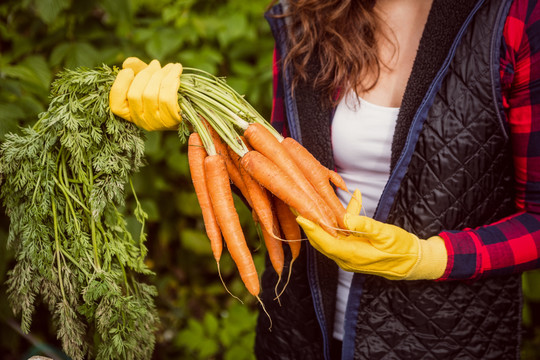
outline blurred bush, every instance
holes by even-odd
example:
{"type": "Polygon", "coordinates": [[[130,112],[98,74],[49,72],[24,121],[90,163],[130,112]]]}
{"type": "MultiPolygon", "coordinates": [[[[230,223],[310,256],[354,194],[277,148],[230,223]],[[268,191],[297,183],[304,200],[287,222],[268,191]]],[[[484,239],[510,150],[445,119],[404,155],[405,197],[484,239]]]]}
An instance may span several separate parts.
{"type": "MultiPolygon", "coordinates": [[[[267,0],[243,1],[201,0],[4,0],[0,4],[0,143],[7,132],[18,132],[18,127],[33,124],[38,114],[48,106],[49,87],[59,69],[83,66],[118,65],[128,56],[137,56],[146,62],[156,58],[162,63],[179,62],[186,66],[196,67],[227,78],[228,83],[247,98],[264,117],[269,118],[271,107],[271,68],[273,41],[263,13],[268,4],[267,0]]],[[[153,358],[160,359],[189,359],[198,358],[253,359],[254,326],[256,319],[256,303],[246,291],[229,256],[225,253],[221,262],[221,272],[228,289],[242,300],[244,305],[226,292],[219,278],[190,179],[185,145],[180,143],[175,132],[147,133],[146,148],[147,165],[133,180],[138,196],[149,216],[148,227],[149,266],[157,273],[151,280],[158,288],[159,296],[156,301],[162,322],[153,358]]],[[[7,271],[13,264],[12,254],[5,250],[9,222],[2,209],[0,221],[0,349],[2,359],[25,359],[39,350],[47,349],[50,355],[58,346],[47,308],[37,308],[31,335],[20,334],[6,299],[4,283],[7,271]]],[[[255,253],[256,266],[263,271],[264,254],[251,221],[251,214],[241,201],[236,200],[246,234],[255,253]]]]}

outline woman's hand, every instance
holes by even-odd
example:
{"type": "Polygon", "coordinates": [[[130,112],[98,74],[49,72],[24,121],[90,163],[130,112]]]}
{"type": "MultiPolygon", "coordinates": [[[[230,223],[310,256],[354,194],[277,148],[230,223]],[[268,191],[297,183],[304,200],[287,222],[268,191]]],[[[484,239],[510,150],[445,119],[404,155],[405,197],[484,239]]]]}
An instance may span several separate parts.
{"type": "Polygon", "coordinates": [[[178,63],[170,63],[161,68],[159,61],[153,59],[148,65],[139,59],[131,56],[125,60],[111,88],[109,96],[109,103],[111,110],[114,114],[134,123],[138,126],[149,131],[173,129],[182,121],[178,101],[178,91],[180,84],[180,76],[182,72],[182,65],[178,63]]]}
{"type": "Polygon", "coordinates": [[[343,270],[355,272],[377,275],[394,280],[405,280],[436,279],[441,277],[445,271],[447,260],[447,252],[442,238],[435,236],[425,240],[421,240],[416,236],[396,226],[380,222],[367,217],[358,215],[361,207],[361,194],[356,190],[348,206],[344,221],[348,231],[340,233],[336,238],[329,234],[316,224],[302,217],[297,217],[297,221],[303,229],[313,247],[336,262],[343,270]]]}

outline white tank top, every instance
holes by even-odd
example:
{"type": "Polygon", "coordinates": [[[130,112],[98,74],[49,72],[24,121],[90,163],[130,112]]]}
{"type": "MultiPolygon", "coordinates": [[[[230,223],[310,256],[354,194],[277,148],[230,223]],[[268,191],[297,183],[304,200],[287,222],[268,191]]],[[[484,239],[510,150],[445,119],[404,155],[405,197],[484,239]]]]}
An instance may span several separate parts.
{"type": "MultiPolygon", "coordinates": [[[[337,107],[332,124],[332,145],[335,164],[337,172],[341,175],[351,193],[357,188],[362,192],[363,214],[372,217],[389,176],[391,149],[392,140],[399,108],[379,106],[365,101],[352,92],[341,100],[337,107]]],[[[344,330],[344,320],[348,297],[353,274],[339,269],[338,287],[336,297],[336,311],[333,336],[337,339],[343,340],[344,330]]],[[[350,199],[350,194],[338,189],[337,194],[342,203],[346,206],[350,199]]]]}

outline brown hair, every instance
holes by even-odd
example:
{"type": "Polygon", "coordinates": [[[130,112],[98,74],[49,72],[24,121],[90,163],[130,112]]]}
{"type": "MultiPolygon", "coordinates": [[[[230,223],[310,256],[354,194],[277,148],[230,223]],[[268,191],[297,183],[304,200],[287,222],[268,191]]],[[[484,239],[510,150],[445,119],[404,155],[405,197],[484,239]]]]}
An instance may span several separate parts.
{"type": "Polygon", "coordinates": [[[285,66],[292,66],[294,75],[292,85],[293,91],[300,81],[307,81],[306,67],[309,61],[316,61],[320,66],[320,70],[313,81],[313,86],[322,93],[323,101],[328,105],[335,104],[337,91],[340,90],[337,101],[349,90],[354,90],[358,92],[369,89],[374,86],[379,76],[381,65],[377,57],[378,52],[375,34],[377,19],[374,9],[375,0],[289,0],[288,12],[284,15],[290,18],[289,34],[290,44],[290,50],[283,62],[285,66]],[[370,76],[366,79],[368,72],[370,76]]]}

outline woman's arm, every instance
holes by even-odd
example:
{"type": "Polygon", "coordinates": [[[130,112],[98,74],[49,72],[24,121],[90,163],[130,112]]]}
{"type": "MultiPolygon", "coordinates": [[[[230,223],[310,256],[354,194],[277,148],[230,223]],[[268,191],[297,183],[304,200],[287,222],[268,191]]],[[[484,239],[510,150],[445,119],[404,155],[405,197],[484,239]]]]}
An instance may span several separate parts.
{"type": "Polygon", "coordinates": [[[510,131],[515,171],[517,213],[496,223],[478,228],[455,232],[447,231],[439,235],[444,238],[448,254],[447,268],[441,280],[466,279],[515,273],[540,267],[540,2],[529,0],[515,0],[511,6],[504,28],[501,50],[501,64],[500,71],[503,94],[503,103],[510,131]]]}

